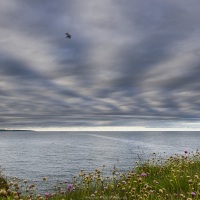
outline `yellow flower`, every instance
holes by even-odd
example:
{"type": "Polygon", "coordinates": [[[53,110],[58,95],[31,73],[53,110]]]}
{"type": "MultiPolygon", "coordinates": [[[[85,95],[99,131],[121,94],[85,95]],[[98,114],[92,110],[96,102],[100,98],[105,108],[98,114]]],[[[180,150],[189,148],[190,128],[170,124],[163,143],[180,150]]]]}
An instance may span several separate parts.
{"type": "Polygon", "coordinates": [[[27,182],[27,180],[22,181],[26,184],[27,182]]]}
{"type": "Polygon", "coordinates": [[[42,195],[39,194],[37,194],[36,197],[38,198],[42,195]]]}
{"type": "Polygon", "coordinates": [[[197,174],[195,175],[194,176],[195,179],[199,179],[199,177],[197,174]]]}
{"type": "Polygon", "coordinates": [[[0,195],[5,196],[7,195],[7,192],[4,190],[0,190],[0,195]]]}
{"type": "Polygon", "coordinates": [[[163,193],[163,190],[161,189],[159,189],[159,193],[163,193]]]}
{"type": "Polygon", "coordinates": [[[14,200],[18,200],[20,198],[17,196],[18,195],[14,196],[14,200]]]}

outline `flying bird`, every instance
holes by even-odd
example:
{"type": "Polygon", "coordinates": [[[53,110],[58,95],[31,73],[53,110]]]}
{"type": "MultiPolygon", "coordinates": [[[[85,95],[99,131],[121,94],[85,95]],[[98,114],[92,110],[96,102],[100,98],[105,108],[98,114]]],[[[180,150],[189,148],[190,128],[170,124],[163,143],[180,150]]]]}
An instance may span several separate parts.
{"type": "Polygon", "coordinates": [[[70,40],[71,36],[69,33],[64,33],[66,34],[66,38],[69,38],[70,40]]]}

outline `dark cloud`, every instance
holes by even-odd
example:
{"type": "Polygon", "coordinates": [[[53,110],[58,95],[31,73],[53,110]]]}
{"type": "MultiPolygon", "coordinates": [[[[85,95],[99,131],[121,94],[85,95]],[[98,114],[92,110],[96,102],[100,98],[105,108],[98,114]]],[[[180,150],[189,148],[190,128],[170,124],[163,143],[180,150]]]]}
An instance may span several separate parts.
{"type": "Polygon", "coordinates": [[[174,77],[165,82],[162,83],[163,87],[169,90],[176,90],[189,91],[198,92],[200,87],[200,83],[199,79],[200,75],[200,66],[198,62],[196,65],[197,66],[191,66],[187,73],[186,73],[181,76],[174,77]]]}
{"type": "Polygon", "coordinates": [[[50,124],[64,126],[64,121],[68,121],[68,125],[73,125],[75,120],[79,120],[78,125],[84,124],[89,125],[95,124],[118,125],[121,121],[115,120],[119,115],[122,123],[130,125],[132,119],[121,116],[151,117],[155,119],[165,119],[172,118],[187,119],[200,117],[199,106],[199,57],[200,47],[198,41],[200,31],[198,2],[194,0],[189,2],[185,0],[175,1],[170,0],[164,1],[153,0],[149,2],[139,0],[133,1],[129,0],[121,1],[106,0],[98,1],[87,0],[83,2],[74,0],[42,1],[9,1],[3,0],[0,4],[0,36],[1,51],[0,64],[0,104],[1,112],[5,117],[1,119],[3,126],[14,124],[19,126],[26,117],[26,125],[31,123],[37,126],[50,124]],[[73,35],[70,40],[65,38],[65,31],[73,35]],[[5,120],[6,116],[10,119],[15,116],[17,120],[11,120],[10,124],[5,120]],[[71,121],[69,116],[77,116],[71,121]],[[107,120],[103,118],[97,116],[107,116],[107,120]],[[43,121],[40,116],[45,116],[43,121]],[[78,115],[84,116],[79,119],[78,115]],[[61,116],[63,120],[57,116],[61,116]]]}
{"type": "Polygon", "coordinates": [[[40,75],[30,68],[30,70],[25,63],[15,60],[11,57],[6,57],[6,55],[5,55],[1,57],[1,63],[0,74],[4,76],[7,76],[15,78],[15,76],[20,78],[31,79],[31,78],[36,79],[41,77],[40,75]]]}

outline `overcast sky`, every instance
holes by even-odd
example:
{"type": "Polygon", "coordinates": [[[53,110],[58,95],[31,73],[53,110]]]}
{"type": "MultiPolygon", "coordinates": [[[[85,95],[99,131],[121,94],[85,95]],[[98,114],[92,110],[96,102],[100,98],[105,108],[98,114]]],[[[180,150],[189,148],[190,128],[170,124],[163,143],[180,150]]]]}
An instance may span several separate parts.
{"type": "Polygon", "coordinates": [[[116,125],[127,122],[131,116],[139,123],[139,119],[144,118],[151,120],[188,120],[200,118],[200,6],[199,0],[120,0],[21,0],[1,0],[0,7],[0,128],[4,127],[24,125],[40,126],[79,125],[80,120],[82,125],[116,125]],[[64,38],[66,31],[72,35],[71,39],[64,38]]]}

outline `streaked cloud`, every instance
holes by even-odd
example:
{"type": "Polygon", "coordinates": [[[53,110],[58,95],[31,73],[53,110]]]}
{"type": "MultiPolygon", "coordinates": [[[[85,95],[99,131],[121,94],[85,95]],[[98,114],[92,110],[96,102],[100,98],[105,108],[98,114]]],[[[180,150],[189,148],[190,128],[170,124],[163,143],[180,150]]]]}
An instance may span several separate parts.
{"type": "Polygon", "coordinates": [[[200,96],[198,92],[200,85],[199,79],[200,71],[199,61],[200,57],[200,46],[198,42],[200,33],[199,18],[200,9],[198,0],[161,1],[157,0],[146,1],[142,0],[101,0],[96,1],[90,0],[81,1],[71,0],[19,1],[12,1],[1,0],[0,7],[0,102],[2,127],[33,124],[36,126],[57,125],[63,126],[65,121],[68,125],[114,125],[119,125],[119,121],[114,120],[119,116],[122,122],[130,126],[132,118],[124,120],[123,116],[130,116],[139,118],[185,120],[196,119],[200,118],[200,96]],[[65,39],[65,32],[69,32],[72,36],[71,40],[65,39]]]}

